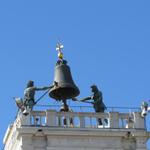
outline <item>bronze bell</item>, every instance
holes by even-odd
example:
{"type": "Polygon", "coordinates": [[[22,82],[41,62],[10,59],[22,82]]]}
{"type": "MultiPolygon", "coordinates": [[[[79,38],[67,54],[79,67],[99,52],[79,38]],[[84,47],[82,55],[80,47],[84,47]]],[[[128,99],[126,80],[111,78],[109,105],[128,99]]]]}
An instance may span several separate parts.
{"type": "Polygon", "coordinates": [[[50,91],[49,94],[49,96],[55,99],[60,101],[61,100],[65,100],[70,99],[79,95],[80,92],[78,88],[75,84],[72,78],[72,77],[70,69],[71,68],[67,65],[67,61],[63,60],[62,61],[58,61],[55,67],[54,81],[57,82],[58,85],[53,87],[50,91]]]}

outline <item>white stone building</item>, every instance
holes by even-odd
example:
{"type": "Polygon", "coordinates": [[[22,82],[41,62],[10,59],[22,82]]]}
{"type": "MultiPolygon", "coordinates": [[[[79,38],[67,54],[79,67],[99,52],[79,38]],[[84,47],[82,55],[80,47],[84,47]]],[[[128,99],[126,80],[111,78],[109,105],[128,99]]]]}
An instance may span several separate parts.
{"type": "Polygon", "coordinates": [[[34,111],[29,114],[31,115],[25,116],[19,113],[14,123],[9,126],[3,141],[5,146],[4,150],[147,150],[146,144],[150,136],[150,132],[148,132],[145,126],[145,119],[141,117],[140,112],[133,112],[132,115],[127,113],[112,112],[104,113],[79,112],[58,112],[54,110],[48,110],[44,111],[34,111]],[[108,119],[108,124],[104,122],[100,127],[97,122],[97,118],[102,118],[103,121],[106,118],[108,119]]]}

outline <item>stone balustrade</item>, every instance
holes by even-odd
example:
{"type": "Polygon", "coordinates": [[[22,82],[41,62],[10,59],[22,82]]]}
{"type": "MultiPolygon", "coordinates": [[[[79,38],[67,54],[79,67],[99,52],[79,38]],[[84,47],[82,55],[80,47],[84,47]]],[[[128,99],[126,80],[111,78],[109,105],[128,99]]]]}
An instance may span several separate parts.
{"type": "Polygon", "coordinates": [[[142,118],[139,112],[133,112],[132,115],[128,113],[111,112],[103,113],[83,112],[58,112],[54,110],[47,110],[45,111],[33,111],[27,116],[21,115],[23,114],[18,115],[17,119],[17,123],[21,125],[28,126],[41,126],[60,127],[80,128],[111,128],[116,129],[120,128],[121,129],[126,128],[145,129],[145,122],[144,118],[142,118]],[[101,124],[99,124],[99,120],[101,120],[101,124]]]}

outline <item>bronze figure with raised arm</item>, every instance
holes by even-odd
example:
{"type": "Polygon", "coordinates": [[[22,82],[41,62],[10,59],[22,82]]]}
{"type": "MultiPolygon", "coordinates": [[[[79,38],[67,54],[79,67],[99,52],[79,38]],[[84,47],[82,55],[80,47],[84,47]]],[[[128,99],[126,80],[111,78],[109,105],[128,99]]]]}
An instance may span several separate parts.
{"type": "Polygon", "coordinates": [[[36,101],[35,103],[35,93],[36,91],[49,90],[55,86],[58,86],[56,81],[55,83],[54,81],[54,84],[50,86],[46,87],[47,86],[42,87],[38,87],[34,86],[34,81],[30,80],[29,80],[26,87],[24,91],[24,97],[23,99],[19,97],[15,98],[14,98],[18,107],[24,115],[28,115],[29,114],[29,110],[30,112],[33,108],[33,106],[38,102],[36,101]]]}
{"type": "Polygon", "coordinates": [[[31,81],[28,81],[26,89],[24,91],[24,105],[27,106],[32,109],[32,107],[36,104],[35,100],[34,96],[35,98],[35,92],[38,91],[47,90],[53,88],[53,87],[58,85],[57,84],[56,82],[53,83],[55,84],[47,87],[46,86],[44,87],[38,87],[34,86],[34,81],[30,80],[31,81]]]}
{"type": "MultiPolygon", "coordinates": [[[[87,97],[84,98],[79,101],[84,102],[88,101],[88,103],[94,104],[93,105],[93,107],[96,113],[100,112],[104,112],[106,109],[106,107],[103,101],[103,99],[102,92],[98,89],[96,85],[92,85],[91,87],[91,91],[93,94],[91,96],[87,97]],[[89,101],[90,100],[91,100],[93,101],[89,101]]],[[[100,117],[98,120],[99,125],[102,125],[102,121],[100,117]]],[[[105,119],[103,120],[107,123],[108,122],[107,119],[105,119]]],[[[74,98],[72,99],[75,101],[78,99],[74,98]]]]}

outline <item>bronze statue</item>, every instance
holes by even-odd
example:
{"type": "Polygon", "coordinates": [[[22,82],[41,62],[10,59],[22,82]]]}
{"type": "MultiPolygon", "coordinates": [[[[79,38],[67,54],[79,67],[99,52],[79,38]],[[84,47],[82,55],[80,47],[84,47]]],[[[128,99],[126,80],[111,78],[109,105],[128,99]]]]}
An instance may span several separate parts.
{"type": "MultiPolygon", "coordinates": [[[[91,92],[92,90],[93,95],[82,99],[79,101],[83,102],[87,101],[92,104],[93,104],[93,107],[95,111],[95,112],[99,113],[97,112],[104,112],[106,109],[106,107],[104,103],[103,104],[103,99],[102,92],[98,89],[96,85],[92,85],[91,88],[91,92]],[[88,101],[89,100],[93,100],[92,101],[88,101]]],[[[99,125],[102,125],[102,122],[100,117],[98,120],[99,125]]],[[[108,123],[107,119],[104,119],[106,123],[108,123]]],[[[78,99],[74,98],[72,99],[75,101],[78,99]]]]}
{"type": "Polygon", "coordinates": [[[30,81],[32,80],[28,81],[27,86],[24,92],[24,105],[30,108],[31,110],[36,103],[35,100],[34,96],[35,98],[35,91],[47,90],[53,88],[53,87],[58,85],[56,84],[58,83],[54,82],[54,85],[47,87],[42,87],[38,88],[40,87],[35,87],[34,85],[34,81],[30,81]]]}
{"type": "Polygon", "coordinates": [[[34,81],[30,81],[32,80],[28,81],[26,89],[24,91],[24,97],[23,99],[19,97],[14,97],[14,98],[16,102],[16,104],[21,111],[24,115],[28,115],[29,114],[29,110],[30,112],[33,108],[33,106],[38,102],[36,101],[35,103],[35,92],[38,91],[43,90],[47,90],[53,88],[55,86],[57,86],[57,82],[54,81],[54,85],[47,87],[40,87],[42,88],[36,87],[34,85],[34,81]]]}

